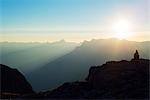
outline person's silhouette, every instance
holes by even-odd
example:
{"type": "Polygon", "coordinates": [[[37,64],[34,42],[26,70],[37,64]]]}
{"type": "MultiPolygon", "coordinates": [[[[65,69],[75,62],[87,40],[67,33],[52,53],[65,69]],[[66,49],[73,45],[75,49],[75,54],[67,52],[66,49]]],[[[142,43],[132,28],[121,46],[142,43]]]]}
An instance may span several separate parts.
{"type": "Polygon", "coordinates": [[[137,60],[139,59],[139,54],[137,50],[136,51],[134,55],[134,59],[137,60]]]}

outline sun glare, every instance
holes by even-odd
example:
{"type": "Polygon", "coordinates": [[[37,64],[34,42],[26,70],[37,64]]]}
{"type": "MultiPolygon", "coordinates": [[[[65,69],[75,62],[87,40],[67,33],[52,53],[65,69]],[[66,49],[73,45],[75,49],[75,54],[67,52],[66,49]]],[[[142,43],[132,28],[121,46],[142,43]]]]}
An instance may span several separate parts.
{"type": "Polygon", "coordinates": [[[127,38],[131,35],[130,31],[130,27],[131,27],[128,20],[121,19],[121,20],[116,21],[113,25],[112,27],[114,32],[115,32],[115,37],[120,38],[118,39],[123,39],[127,38]]]}

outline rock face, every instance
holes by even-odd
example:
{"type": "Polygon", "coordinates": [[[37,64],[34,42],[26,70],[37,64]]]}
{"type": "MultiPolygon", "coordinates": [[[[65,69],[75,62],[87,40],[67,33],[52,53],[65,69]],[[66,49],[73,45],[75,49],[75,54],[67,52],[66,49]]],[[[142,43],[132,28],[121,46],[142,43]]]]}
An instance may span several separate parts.
{"type": "Polygon", "coordinates": [[[90,68],[89,75],[87,78],[87,80],[92,88],[98,90],[104,90],[104,91],[100,93],[105,94],[101,96],[103,97],[116,98],[148,98],[149,92],[149,60],[146,60],[143,59],[139,60],[124,61],[114,62],[108,62],[105,64],[101,66],[93,67],[90,68]]]}
{"type": "Polygon", "coordinates": [[[113,61],[107,62],[101,66],[94,66],[90,68],[88,77],[87,77],[85,82],[79,82],[65,83],[61,86],[52,91],[46,92],[42,94],[41,93],[41,97],[46,98],[59,98],[64,99],[68,98],[73,99],[81,98],[100,99],[124,99],[122,98],[131,99],[148,99],[149,97],[149,66],[150,60],[142,59],[135,60],[137,59],[129,61],[121,60],[123,61],[113,61]]]}
{"type": "Polygon", "coordinates": [[[17,97],[23,99],[149,99],[149,68],[150,60],[144,59],[133,59],[130,61],[123,60],[121,61],[113,61],[107,62],[104,64],[100,66],[92,66],[89,71],[89,73],[85,81],[81,81],[71,82],[65,83],[57,88],[51,91],[37,93],[33,93],[32,89],[30,85],[25,79],[22,74],[17,71],[16,69],[12,69],[4,65],[1,65],[2,79],[2,87],[1,92],[4,93],[15,93],[22,94],[17,97]],[[21,95],[23,94],[27,94],[26,95],[21,95]]]}
{"type": "Polygon", "coordinates": [[[1,95],[2,97],[0,98],[6,98],[13,95],[14,96],[26,94],[34,93],[31,86],[27,81],[23,75],[16,69],[13,69],[5,65],[0,64],[0,68],[1,74],[0,72],[1,82],[1,91],[0,89],[1,95]]]}

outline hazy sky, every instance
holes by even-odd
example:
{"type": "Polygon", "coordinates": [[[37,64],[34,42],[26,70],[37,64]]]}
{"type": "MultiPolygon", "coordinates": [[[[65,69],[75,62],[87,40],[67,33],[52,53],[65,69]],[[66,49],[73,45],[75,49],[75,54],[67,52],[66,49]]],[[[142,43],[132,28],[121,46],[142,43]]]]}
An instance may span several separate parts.
{"type": "Polygon", "coordinates": [[[77,41],[88,40],[94,38],[106,38],[113,37],[114,32],[112,30],[112,25],[119,19],[125,19],[130,22],[131,32],[135,34],[128,39],[135,40],[150,40],[150,4],[149,0],[0,0],[1,2],[1,11],[0,9],[1,19],[0,24],[1,28],[0,28],[2,36],[1,37],[1,41],[53,41],[61,39],[65,39],[69,41],[77,41]]]}

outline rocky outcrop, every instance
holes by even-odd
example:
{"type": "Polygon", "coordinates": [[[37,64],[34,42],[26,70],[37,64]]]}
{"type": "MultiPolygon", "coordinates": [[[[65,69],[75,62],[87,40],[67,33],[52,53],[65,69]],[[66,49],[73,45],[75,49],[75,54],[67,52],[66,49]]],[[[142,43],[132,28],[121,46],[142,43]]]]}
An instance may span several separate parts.
{"type": "Polygon", "coordinates": [[[105,64],[101,66],[93,67],[90,68],[89,74],[87,78],[88,83],[92,86],[93,89],[100,90],[100,91],[103,90],[103,92],[101,93],[105,94],[100,96],[100,97],[119,98],[148,98],[149,94],[149,65],[150,61],[148,60],[141,59],[139,60],[124,61],[112,62],[108,62],[105,64]]]}
{"type": "Polygon", "coordinates": [[[0,91],[1,95],[0,93],[1,98],[11,98],[26,94],[34,93],[30,84],[29,84],[25,78],[17,69],[13,69],[5,65],[0,64],[0,68],[1,74],[0,72],[1,82],[1,87],[0,91]]]}
{"type": "MultiPolygon", "coordinates": [[[[121,61],[113,61],[107,62],[104,64],[100,66],[94,66],[90,68],[89,73],[85,81],[68,82],[51,91],[42,92],[35,94],[37,93],[32,93],[31,87],[28,85],[22,89],[24,92],[20,94],[28,93],[32,94],[18,96],[20,97],[18,98],[29,99],[149,99],[149,68],[150,60],[144,59],[133,59],[130,61],[123,60],[121,61]]],[[[16,90],[10,91],[13,93],[20,93],[15,91],[18,89],[16,87],[16,90]]],[[[25,85],[18,85],[18,87],[23,86],[25,85]]],[[[15,74],[9,74],[13,76],[15,74]]],[[[14,73],[14,68],[13,71],[14,73]]]]}
{"type": "Polygon", "coordinates": [[[50,91],[40,94],[40,97],[43,98],[49,98],[73,99],[85,98],[88,99],[148,99],[149,97],[149,66],[150,60],[142,59],[137,59],[139,60],[133,59],[135,60],[128,61],[124,60],[120,61],[113,61],[107,62],[101,66],[94,66],[90,68],[88,77],[87,77],[85,82],[77,82],[79,81],[69,83],[65,83],[61,86],[57,88],[52,91],[50,91]]]}

